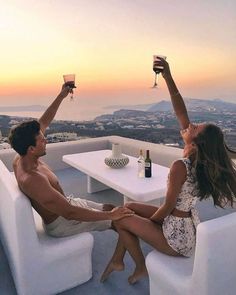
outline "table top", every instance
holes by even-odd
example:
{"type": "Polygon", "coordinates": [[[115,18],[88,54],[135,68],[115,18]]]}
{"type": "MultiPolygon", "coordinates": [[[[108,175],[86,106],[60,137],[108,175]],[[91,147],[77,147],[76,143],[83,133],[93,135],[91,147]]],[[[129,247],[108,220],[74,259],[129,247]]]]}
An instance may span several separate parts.
{"type": "Polygon", "coordinates": [[[126,196],[136,201],[145,202],[150,201],[165,196],[166,191],[169,168],[152,163],[152,178],[138,178],[138,169],[137,158],[130,156],[128,165],[119,169],[114,169],[107,166],[104,162],[105,157],[111,156],[111,150],[99,150],[97,151],[66,155],[63,156],[63,161],[75,168],[79,169],[80,171],[114,189],[126,196]]]}

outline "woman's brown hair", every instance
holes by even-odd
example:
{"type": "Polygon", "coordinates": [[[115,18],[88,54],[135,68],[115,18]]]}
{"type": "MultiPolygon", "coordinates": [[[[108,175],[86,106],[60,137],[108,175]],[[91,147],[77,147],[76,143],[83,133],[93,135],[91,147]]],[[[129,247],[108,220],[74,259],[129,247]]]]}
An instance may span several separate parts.
{"type": "Polygon", "coordinates": [[[215,206],[224,207],[228,202],[232,207],[236,197],[236,169],[235,165],[229,156],[226,145],[224,141],[224,137],[222,132],[220,128],[212,124],[207,124],[203,131],[198,134],[194,141],[197,146],[196,169],[196,174],[199,186],[200,194],[200,200],[208,198],[212,196],[215,206]]]}

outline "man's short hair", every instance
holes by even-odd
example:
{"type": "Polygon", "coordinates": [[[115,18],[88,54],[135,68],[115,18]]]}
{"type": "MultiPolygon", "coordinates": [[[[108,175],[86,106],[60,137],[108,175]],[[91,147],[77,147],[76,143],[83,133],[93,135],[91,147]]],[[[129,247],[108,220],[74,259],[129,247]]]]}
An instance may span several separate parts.
{"type": "Polygon", "coordinates": [[[39,135],[40,131],[40,123],[36,120],[29,120],[31,121],[26,121],[15,126],[11,128],[8,138],[12,148],[19,154],[23,156],[27,154],[27,151],[30,146],[36,146],[36,136],[39,135]]]}

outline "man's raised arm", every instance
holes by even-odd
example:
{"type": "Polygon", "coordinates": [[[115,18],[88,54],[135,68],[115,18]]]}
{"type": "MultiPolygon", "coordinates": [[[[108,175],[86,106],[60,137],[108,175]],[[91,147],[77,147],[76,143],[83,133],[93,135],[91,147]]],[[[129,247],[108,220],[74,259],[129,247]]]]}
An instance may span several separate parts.
{"type": "Polygon", "coordinates": [[[162,73],[164,79],[165,79],[170,95],[173,107],[178,120],[180,125],[182,129],[186,129],[189,125],[190,122],[189,119],[186,107],[182,97],[178,90],[178,89],[172,77],[168,63],[163,59],[160,58],[160,61],[155,62],[155,66],[159,65],[164,66],[164,69],[162,73]]]}
{"type": "Polygon", "coordinates": [[[67,86],[63,85],[61,91],[55,99],[47,109],[44,113],[39,120],[40,126],[42,132],[45,133],[46,128],[50,125],[51,121],[53,120],[60,105],[62,101],[69,93],[71,91],[69,86],[67,86]]]}

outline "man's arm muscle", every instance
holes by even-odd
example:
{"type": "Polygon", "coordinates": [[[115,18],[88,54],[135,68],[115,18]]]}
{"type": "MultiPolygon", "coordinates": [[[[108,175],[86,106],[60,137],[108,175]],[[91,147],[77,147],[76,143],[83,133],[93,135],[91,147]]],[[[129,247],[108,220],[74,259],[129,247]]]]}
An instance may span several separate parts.
{"type": "Polygon", "coordinates": [[[42,175],[38,174],[27,178],[22,185],[22,189],[27,196],[37,202],[43,207],[49,211],[65,218],[68,219],[83,221],[95,221],[111,219],[109,212],[104,211],[93,211],[85,208],[73,206],[67,201],[63,195],[53,188],[47,178],[42,175]],[[40,186],[40,190],[38,189],[40,186]]]}

